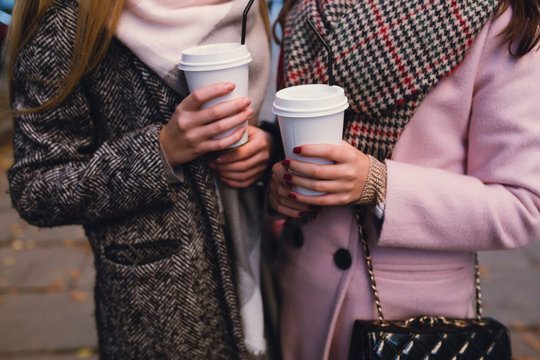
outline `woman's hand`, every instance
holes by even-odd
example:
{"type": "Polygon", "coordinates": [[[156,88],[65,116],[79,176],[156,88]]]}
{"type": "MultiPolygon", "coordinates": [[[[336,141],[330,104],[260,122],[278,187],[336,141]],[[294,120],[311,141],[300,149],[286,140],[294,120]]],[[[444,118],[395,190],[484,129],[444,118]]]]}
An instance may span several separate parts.
{"type": "Polygon", "coordinates": [[[335,162],[330,165],[321,165],[290,159],[286,159],[274,165],[272,180],[270,188],[270,204],[277,211],[284,215],[292,217],[302,217],[309,211],[315,209],[319,206],[328,206],[348,204],[360,199],[369,171],[369,158],[360,151],[344,141],[339,145],[320,144],[312,145],[305,145],[295,148],[294,152],[300,156],[324,158],[335,162]],[[327,194],[314,196],[304,195],[293,191],[294,186],[300,186],[312,190],[326,193],[327,194]],[[287,170],[291,170],[303,175],[293,174],[287,170]]]}
{"type": "Polygon", "coordinates": [[[271,135],[265,131],[254,126],[248,126],[248,142],[241,146],[231,150],[222,153],[214,160],[209,165],[216,171],[221,181],[231,186],[240,188],[247,187],[254,183],[265,171],[269,163],[273,141],[271,135]]]}
{"type": "Polygon", "coordinates": [[[244,127],[239,128],[229,135],[220,139],[212,139],[212,137],[223,133],[241,124],[251,116],[253,112],[249,107],[250,99],[243,97],[219,103],[206,109],[199,109],[203,104],[212,99],[228,94],[234,89],[235,85],[231,83],[218,83],[198,89],[188,96],[177,106],[173,115],[167,125],[161,129],[159,139],[167,160],[172,167],[192,160],[206,153],[225,149],[239,140],[245,131],[244,127]]]}

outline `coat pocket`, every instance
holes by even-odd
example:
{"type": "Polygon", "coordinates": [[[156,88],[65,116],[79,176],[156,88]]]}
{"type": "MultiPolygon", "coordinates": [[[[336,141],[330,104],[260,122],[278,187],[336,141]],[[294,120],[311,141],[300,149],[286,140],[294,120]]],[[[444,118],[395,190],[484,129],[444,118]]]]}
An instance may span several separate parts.
{"type": "Polygon", "coordinates": [[[131,266],[149,264],[169,257],[181,250],[181,243],[174,241],[157,241],[155,242],[132,244],[113,244],[109,245],[104,248],[104,255],[106,259],[117,264],[126,265],[133,265],[131,266]]]}

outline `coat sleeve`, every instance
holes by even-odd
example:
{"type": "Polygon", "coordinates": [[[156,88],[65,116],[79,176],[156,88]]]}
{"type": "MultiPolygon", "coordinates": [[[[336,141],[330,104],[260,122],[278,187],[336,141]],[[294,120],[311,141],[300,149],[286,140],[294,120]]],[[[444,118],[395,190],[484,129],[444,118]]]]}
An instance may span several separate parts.
{"type": "Polygon", "coordinates": [[[540,102],[538,96],[540,92],[540,53],[536,50],[518,59],[512,58],[497,36],[502,27],[491,30],[483,49],[476,76],[470,111],[469,126],[465,139],[455,139],[465,143],[467,148],[464,163],[465,174],[459,174],[440,169],[388,160],[388,182],[385,217],[378,245],[385,246],[454,251],[470,251],[492,249],[510,249],[524,246],[540,239],[540,102]]]}
{"type": "MultiPolygon", "coordinates": [[[[19,214],[30,223],[40,226],[53,226],[65,224],[90,223],[118,217],[150,207],[165,206],[171,202],[168,185],[164,175],[160,153],[159,136],[160,124],[155,124],[105,140],[97,140],[97,126],[92,117],[92,110],[82,84],[78,84],[65,101],[51,110],[28,113],[18,113],[14,118],[14,164],[8,172],[12,201],[19,214]]],[[[34,37],[19,54],[15,65],[12,98],[12,108],[21,109],[38,106],[54,96],[58,82],[66,74],[73,40],[76,15],[74,6],[55,5],[46,15],[34,37]]]]}

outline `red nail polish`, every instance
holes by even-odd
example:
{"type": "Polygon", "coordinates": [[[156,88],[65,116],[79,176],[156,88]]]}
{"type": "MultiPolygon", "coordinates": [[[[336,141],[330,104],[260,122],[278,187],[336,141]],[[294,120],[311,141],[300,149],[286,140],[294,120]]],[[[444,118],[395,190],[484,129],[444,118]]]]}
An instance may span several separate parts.
{"type": "Polygon", "coordinates": [[[287,181],[291,181],[292,179],[292,175],[288,173],[285,173],[283,176],[283,178],[287,181]]]}
{"type": "Polygon", "coordinates": [[[287,167],[291,166],[290,165],[290,161],[289,159],[285,159],[283,160],[282,161],[282,165],[286,166],[287,167]]]}
{"type": "Polygon", "coordinates": [[[292,199],[296,199],[297,198],[295,194],[294,193],[290,193],[289,192],[288,197],[292,199]]]}
{"type": "Polygon", "coordinates": [[[299,212],[299,216],[301,217],[305,217],[308,213],[303,211],[301,212],[299,212]]]}
{"type": "Polygon", "coordinates": [[[293,149],[293,153],[297,154],[301,153],[302,148],[300,147],[296,147],[294,148],[293,149]]]}
{"type": "Polygon", "coordinates": [[[292,183],[287,181],[286,183],[289,188],[292,189],[294,188],[294,184],[292,184],[292,183]]]}

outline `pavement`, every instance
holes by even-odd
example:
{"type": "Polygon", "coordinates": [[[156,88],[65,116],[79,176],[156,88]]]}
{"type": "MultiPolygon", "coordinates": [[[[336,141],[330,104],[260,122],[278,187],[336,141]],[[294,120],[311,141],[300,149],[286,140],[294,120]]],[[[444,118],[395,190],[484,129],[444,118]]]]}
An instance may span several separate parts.
{"type": "MultiPolygon", "coordinates": [[[[0,359],[27,360],[48,360],[97,359],[97,339],[93,315],[94,309],[92,293],[94,281],[94,271],[91,251],[81,227],[73,226],[39,229],[21,219],[11,205],[5,173],[13,161],[11,141],[11,118],[1,110],[6,108],[5,81],[0,81],[0,359]]],[[[484,315],[496,318],[510,328],[515,360],[540,360],[540,241],[528,247],[513,251],[486,252],[480,253],[484,307],[484,315]]]]}

